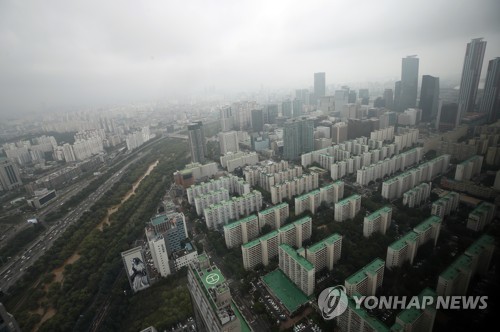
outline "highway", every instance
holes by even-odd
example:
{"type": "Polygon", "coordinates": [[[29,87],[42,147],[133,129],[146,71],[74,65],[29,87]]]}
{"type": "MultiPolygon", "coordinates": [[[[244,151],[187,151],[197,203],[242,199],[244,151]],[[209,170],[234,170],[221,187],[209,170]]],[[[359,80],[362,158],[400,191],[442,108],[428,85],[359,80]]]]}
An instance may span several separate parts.
{"type": "Polygon", "coordinates": [[[23,276],[25,271],[40,257],[50,248],[55,240],[64,233],[67,227],[77,222],[80,218],[95,202],[101,198],[106,191],[122,177],[124,171],[133,163],[143,156],[143,152],[137,155],[117,172],[109,178],[91,195],[84,200],[74,209],[67,213],[67,215],[43,232],[36,240],[31,243],[25,251],[10,259],[8,263],[0,270],[0,291],[5,292],[23,276]]]}

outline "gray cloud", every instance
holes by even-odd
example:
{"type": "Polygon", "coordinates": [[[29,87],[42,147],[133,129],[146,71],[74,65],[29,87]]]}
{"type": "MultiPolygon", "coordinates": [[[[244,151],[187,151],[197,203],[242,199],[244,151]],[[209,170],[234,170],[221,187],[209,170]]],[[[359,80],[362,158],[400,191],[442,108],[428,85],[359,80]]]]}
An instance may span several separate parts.
{"type": "Polygon", "coordinates": [[[340,1],[147,1],[25,1],[3,0],[0,5],[0,113],[151,99],[162,99],[173,93],[197,91],[208,85],[231,91],[258,88],[262,85],[273,88],[307,87],[312,84],[312,72],[326,71],[328,83],[391,79],[399,76],[401,58],[409,54],[418,54],[420,58],[420,73],[456,78],[460,75],[466,43],[472,38],[483,37],[488,41],[485,62],[500,54],[500,3],[495,0],[462,1],[458,0],[382,1],[361,0],[356,2],[340,1]]]}

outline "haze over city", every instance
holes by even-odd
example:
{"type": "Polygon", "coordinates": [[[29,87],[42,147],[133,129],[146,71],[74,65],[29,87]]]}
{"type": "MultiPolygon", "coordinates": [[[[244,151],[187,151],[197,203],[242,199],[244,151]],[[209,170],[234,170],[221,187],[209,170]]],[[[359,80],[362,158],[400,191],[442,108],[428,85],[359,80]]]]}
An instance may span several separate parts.
{"type": "MultiPolygon", "coordinates": [[[[500,54],[500,2],[493,0],[469,1],[424,1],[412,2],[392,1],[314,1],[305,3],[300,1],[219,1],[215,3],[203,1],[154,1],[139,4],[132,1],[63,1],[33,2],[3,1],[0,5],[0,95],[2,115],[16,115],[20,112],[38,112],[148,100],[164,100],[172,96],[187,96],[202,92],[209,88],[224,93],[270,89],[290,89],[311,86],[311,72],[325,71],[327,85],[360,82],[395,82],[401,74],[401,58],[416,53],[420,59],[420,73],[441,77],[441,83],[459,83],[463,63],[464,45],[472,38],[484,37],[488,42],[484,59],[500,54]]],[[[483,78],[487,65],[486,60],[483,65],[483,78]]]]}

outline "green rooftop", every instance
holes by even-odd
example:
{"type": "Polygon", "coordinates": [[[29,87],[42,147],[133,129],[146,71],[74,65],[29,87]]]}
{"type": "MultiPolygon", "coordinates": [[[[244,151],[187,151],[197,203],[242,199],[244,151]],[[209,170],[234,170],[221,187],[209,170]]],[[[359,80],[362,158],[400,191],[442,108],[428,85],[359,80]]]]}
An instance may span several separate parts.
{"type": "Polygon", "coordinates": [[[288,203],[282,203],[277,205],[261,211],[260,210],[259,214],[266,214],[271,213],[278,209],[280,209],[284,207],[288,207],[288,203]]]}
{"type": "Polygon", "coordinates": [[[211,268],[205,269],[204,269],[198,274],[200,279],[202,280],[204,286],[207,290],[222,284],[225,282],[225,279],[221,272],[218,268],[214,268],[214,266],[209,267],[211,268]]]}
{"type": "Polygon", "coordinates": [[[199,262],[203,262],[209,259],[208,258],[208,257],[206,253],[202,253],[204,254],[198,255],[198,260],[199,262]]]}
{"type": "Polygon", "coordinates": [[[266,284],[268,289],[274,294],[290,313],[294,312],[301,306],[309,301],[308,297],[280,270],[277,269],[262,277],[262,281],[266,284]]]}
{"type": "Polygon", "coordinates": [[[441,273],[439,277],[444,279],[447,280],[452,280],[456,278],[460,273],[460,269],[469,269],[472,262],[472,258],[464,254],[462,254],[442,273],[441,273]]]}
{"type": "Polygon", "coordinates": [[[166,215],[159,215],[151,219],[151,224],[154,226],[156,226],[160,224],[165,222],[166,218],[166,215]]]}
{"type": "Polygon", "coordinates": [[[277,235],[278,233],[277,229],[262,236],[247,243],[242,245],[242,248],[250,248],[256,245],[260,244],[261,241],[266,241],[271,238],[277,235]]]}
{"type": "Polygon", "coordinates": [[[336,232],[328,237],[312,245],[308,248],[308,251],[315,252],[316,252],[321,249],[327,245],[335,243],[337,241],[342,239],[342,236],[336,232]]]}
{"type": "Polygon", "coordinates": [[[320,193],[319,189],[315,189],[317,190],[314,190],[310,192],[296,197],[295,199],[299,200],[304,199],[305,199],[316,194],[319,194],[320,193]]]}
{"type": "Polygon", "coordinates": [[[390,248],[394,250],[399,250],[406,246],[408,242],[415,242],[418,236],[415,232],[411,231],[410,231],[401,238],[398,240],[390,244],[389,247],[390,248]]]}
{"type": "Polygon", "coordinates": [[[350,201],[360,199],[361,197],[361,196],[357,194],[353,194],[355,195],[352,195],[342,200],[335,204],[337,204],[344,205],[349,203],[350,201]]]}
{"type": "Polygon", "coordinates": [[[299,255],[296,250],[295,250],[290,246],[287,244],[280,244],[280,248],[281,248],[294,260],[305,269],[308,271],[314,270],[314,265],[305,258],[299,255]]]}
{"type": "Polygon", "coordinates": [[[346,282],[350,284],[356,284],[360,282],[366,278],[368,274],[375,274],[378,269],[385,266],[385,262],[381,259],[377,258],[370,263],[357,272],[346,279],[346,282]]]}
{"type": "Polygon", "coordinates": [[[465,252],[466,254],[473,255],[477,255],[483,252],[486,246],[494,245],[495,243],[495,239],[491,236],[486,234],[482,236],[477,240],[470,246],[469,246],[465,252]]]}
{"type": "Polygon", "coordinates": [[[371,214],[364,218],[367,219],[369,221],[373,221],[378,218],[381,214],[382,213],[388,213],[392,212],[392,208],[388,206],[384,206],[383,208],[377,210],[371,214]]]}
{"type": "Polygon", "coordinates": [[[253,215],[251,215],[249,216],[244,218],[233,222],[227,225],[225,225],[222,227],[226,230],[232,229],[244,223],[249,222],[255,220],[257,220],[257,216],[253,215]]]}
{"type": "Polygon", "coordinates": [[[420,310],[415,308],[408,308],[410,309],[406,309],[399,313],[397,317],[405,323],[410,324],[416,321],[423,313],[424,312],[420,310]]]}
{"type": "Polygon", "coordinates": [[[415,227],[414,230],[416,232],[420,232],[418,233],[424,232],[434,224],[439,223],[441,223],[441,218],[433,215],[415,227]]]}
{"type": "MultiPolygon", "coordinates": [[[[374,317],[369,315],[365,310],[361,308],[357,308],[354,300],[352,297],[348,297],[348,304],[349,308],[362,318],[364,322],[368,324],[374,331],[381,332],[389,332],[389,328],[386,326],[384,324],[374,317]]],[[[355,294],[355,295],[360,296],[359,294],[355,294]]]]}

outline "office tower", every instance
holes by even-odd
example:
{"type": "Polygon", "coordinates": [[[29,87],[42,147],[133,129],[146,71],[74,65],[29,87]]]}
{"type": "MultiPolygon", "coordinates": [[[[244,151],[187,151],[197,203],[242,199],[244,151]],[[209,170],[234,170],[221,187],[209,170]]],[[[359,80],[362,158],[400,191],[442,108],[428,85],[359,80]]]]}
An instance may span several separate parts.
{"type": "Polygon", "coordinates": [[[401,93],[399,103],[399,111],[403,111],[409,108],[415,108],[416,106],[417,95],[418,85],[418,79],[419,59],[414,55],[402,59],[401,89],[401,93]]]}
{"type": "Polygon", "coordinates": [[[393,110],[395,110],[396,111],[400,109],[401,97],[401,81],[398,81],[396,82],[395,83],[394,97],[393,110]]]}
{"type": "Polygon", "coordinates": [[[282,116],[284,117],[291,118],[292,116],[292,103],[290,100],[286,100],[282,102],[282,116]]]}
{"type": "Polygon", "coordinates": [[[357,96],[355,91],[354,90],[350,90],[349,92],[348,99],[348,103],[355,103],[357,99],[357,96]]]}
{"type": "Polygon", "coordinates": [[[475,105],[477,92],[486,46],[486,41],[483,41],[481,37],[473,40],[467,44],[461,80],[458,101],[458,115],[456,125],[458,125],[459,120],[468,112],[473,112],[475,105]]]}
{"type": "Polygon", "coordinates": [[[344,110],[345,106],[348,102],[349,96],[349,89],[347,88],[348,89],[336,90],[335,93],[335,111],[340,112],[340,115],[342,119],[344,119],[348,118],[348,117],[344,110]]]}
{"type": "Polygon", "coordinates": [[[314,95],[316,99],[318,99],[325,96],[326,94],[326,85],[325,74],[324,72],[320,72],[318,73],[314,73],[314,95]]]}
{"type": "Polygon", "coordinates": [[[302,117],[300,118],[295,118],[287,121],[284,125],[284,132],[283,136],[284,144],[284,158],[290,160],[298,160],[301,154],[309,152],[314,149],[314,120],[302,117]]]}
{"type": "Polygon", "coordinates": [[[233,130],[234,124],[234,118],[233,116],[231,107],[227,106],[220,109],[220,111],[221,131],[225,132],[228,131],[233,130]]]}
{"type": "Polygon", "coordinates": [[[252,129],[257,132],[262,131],[264,128],[264,117],[263,113],[261,109],[257,109],[259,110],[252,110],[252,129]]]}
{"type": "Polygon", "coordinates": [[[480,112],[487,113],[488,123],[492,123],[500,119],[500,57],[498,57],[489,61],[487,74],[483,97],[480,106],[480,112]]]}
{"type": "Polygon", "coordinates": [[[245,324],[240,321],[241,314],[233,303],[230,288],[224,276],[217,266],[211,264],[206,254],[198,256],[198,262],[194,262],[188,266],[188,289],[190,293],[194,315],[198,331],[221,332],[219,331],[234,332],[238,332],[243,330],[241,326],[245,324]]]}
{"type": "Polygon", "coordinates": [[[348,126],[346,123],[342,122],[337,122],[339,123],[334,124],[331,129],[332,132],[331,137],[332,135],[332,142],[338,144],[342,143],[347,140],[348,134],[348,126]]]}
{"type": "Polygon", "coordinates": [[[394,102],[393,91],[392,89],[385,89],[384,91],[383,98],[385,103],[385,107],[389,109],[393,110],[394,106],[394,102]]]}
{"type": "Polygon", "coordinates": [[[174,213],[169,213],[158,215],[151,219],[147,227],[147,232],[149,231],[157,235],[162,235],[165,240],[166,249],[168,254],[169,255],[175,251],[182,249],[181,243],[188,238],[187,226],[185,221],[185,217],[183,213],[172,212],[174,213]]]}
{"type": "Polygon", "coordinates": [[[236,131],[230,131],[228,132],[222,132],[218,134],[219,139],[220,151],[221,155],[224,155],[229,152],[237,152],[239,151],[239,147],[238,136],[236,131]]]}
{"type": "Polygon", "coordinates": [[[440,101],[436,123],[436,128],[440,131],[446,131],[454,129],[458,125],[459,119],[459,108],[458,104],[454,103],[449,103],[445,104],[440,101]]]}
{"type": "Polygon", "coordinates": [[[423,75],[422,80],[421,92],[420,96],[419,107],[422,111],[422,121],[429,122],[437,116],[439,103],[439,78],[428,75],[423,75]]]}
{"type": "Polygon", "coordinates": [[[203,127],[203,122],[199,121],[188,125],[188,133],[190,145],[191,154],[192,162],[198,162],[202,164],[205,162],[205,156],[206,152],[205,139],[203,127]]]}
{"type": "Polygon", "coordinates": [[[268,104],[265,109],[264,114],[264,124],[276,124],[276,119],[278,116],[278,104],[268,104]]]}
{"type": "Polygon", "coordinates": [[[299,117],[302,115],[303,115],[303,100],[298,99],[294,99],[293,104],[293,116],[294,118],[299,117]]]}
{"type": "Polygon", "coordinates": [[[9,160],[0,158],[0,190],[9,191],[15,188],[22,186],[22,183],[19,171],[17,165],[9,160]]]}
{"type": "Polygon", "coordinates": [[[368,105],[369,103],[369,90],[367,89],[359,89],[359,97],[361,100],[361,104],[364,105],[368,105]]]}

